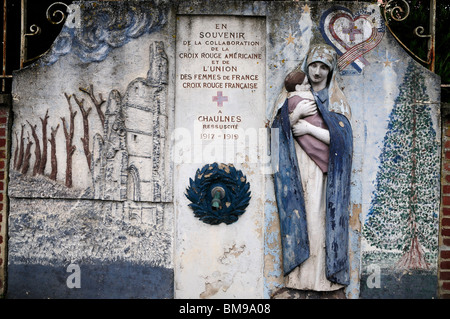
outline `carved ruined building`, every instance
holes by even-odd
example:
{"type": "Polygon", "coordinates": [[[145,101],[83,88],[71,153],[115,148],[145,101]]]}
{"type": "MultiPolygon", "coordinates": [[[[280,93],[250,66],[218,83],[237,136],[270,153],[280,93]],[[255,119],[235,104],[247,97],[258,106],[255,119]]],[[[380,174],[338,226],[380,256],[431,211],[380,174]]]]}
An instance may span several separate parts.
{"type": "Polygon", "coordinates": [[[162,194],[161,189],[169,183],[165,165],[167,162],[165,148],[165,138],[167,134],[167,108],[166,104],[167,94],[168,60],[164,50],[163,42],[156,41],[150,47],[150,67],[146,78],[137,78],[129,84],[123,97],[116,89],[110,92],[106,106],[103,137],[97,133],[94,137],[92,173],[95,199],[125,201],[125,214],[131,219],[143,220],[150,218],[150,223],[160,227],[163,222],[163,209],[162,205],[146,204],[146,202],[156,203],[167,202],[169,194],[162,194]]]}
{"type": "Polygon", "coordinates": [[[53,198],[78,198],[104,200],[116,204],[116,213],[131,221],[135,221],[153,225],[157,229],[164,228],[164,212],[166,203],[171,202],[170,171],[168,166],[166,138],[168,127],[167,115],[168,77],[168,61],[164,48],[164,42],[156,41],[149,46],[149,69],[146,78],[137,78],[128,84],[126,91],[122,94],[117,90],[112,90],[105,102],[100,93],[96,98],[92,84],[89,89],[81,88],[79,90],[87,94],[97,110],[100,119],[102,134],[94,129],[89,129],[88,115],[92,114],[82,98],[64,93],[68,103],[70,115],[61,118],[62,122],[56,127],[51,127],[51,137],[47,132],[48,109],[46,115],[41,117],[43,134],[42,140],[37,135],[40,128],[32,123],[28,122],[21,124],[20,131],[15,133],[16,141],[12,173],[14,178],[10,185],[11,194],[21,196],[37,196],[33,193],[39,191],[41,196],[53,198]],[[79,168],[69,155],[73,155],[75,148],[72,141],[79,138],[81,128],[83,148],[79,150],[85,154],[92,177],[92,186],[81,191],[72,187],[72,179],[78,178],[76,172],[79,168]],[[59,173],[65,181],[64,185],[57,177],[57,156],[55,140],[57,134],[63,134],[67,153],[66,168],[59,173]],[[77,111],[81,111],[84,127],[75,127],[73,119],[77,116],[77,111]],[[44,174],[45,164],[52,167],[50,175],[44,174]],[[91,134],[93,148],[89,150],[89,138],[91,134]],[[50,146],[48,151],[46,145],[43,141],[48,141],[50,146]],[[32,131],[31,135],[28,126],[32,131]]]}

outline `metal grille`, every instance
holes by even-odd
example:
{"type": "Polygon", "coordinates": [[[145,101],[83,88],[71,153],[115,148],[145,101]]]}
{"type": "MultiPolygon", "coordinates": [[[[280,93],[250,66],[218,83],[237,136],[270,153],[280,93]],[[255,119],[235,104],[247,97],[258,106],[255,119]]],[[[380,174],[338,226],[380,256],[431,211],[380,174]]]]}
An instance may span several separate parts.
{"type": "Polygon", "coordinates": [[[17,70],[25,67],[37,59],[48,50],[60,31],[66,14],[67,5],[71,3],[71,0],[64,0],[57,2],[53,0],[2,0],[2,27],[1,31],[2,41],[2,72],[0,76],[0,93],[10,93],[11,89],[12,74],[14,70],[17,70]]]}
{"type": "MultiPolygon", "coordinates": [[[[66,16],[67,6],[73,1],[69,0],[56,1],[52,0],[1,0],[2,4],[2,27],[1,31],[2,39],[2,73],[0,77],[0,93],[10,93],[13,70],[21,69],[34,61],[47,51],[60,31],[66,16]]],[[[377,0],[385,19],[386,25],[397,40],[416,60],[435,73],[436,49],[436,6],[437,0],[422,0],[428,9],[423,11],[423,23],[428,23],[426,35],[424,26],[418,26],[412,30],[418,38],[422,38],[428,43],[427,54],[421,56],[411,48],[407,41],[401,39],[401,35],[396,35],[395,23],[405,21],[411,13],[422,8],[411,7],[412,3],[421,3],[421,1],[405,0],[377,0]],[[426,12],[430,13],[427,19],[426,12]]],[[[443,84],[442,88],[449,88],[450,84],[443,84]]],[[[323,2],[332,0],[319,0],[323,2]]]]}

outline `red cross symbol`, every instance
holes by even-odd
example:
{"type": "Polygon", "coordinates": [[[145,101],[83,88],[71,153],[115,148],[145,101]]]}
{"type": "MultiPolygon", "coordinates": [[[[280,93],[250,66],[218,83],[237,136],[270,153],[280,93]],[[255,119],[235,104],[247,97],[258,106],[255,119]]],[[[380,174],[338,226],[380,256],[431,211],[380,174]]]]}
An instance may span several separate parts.
{"type": "Polygon", "coordinates": [[[344,33],[349,35],[349,40],[353,42],[355,39],[355,34],[362,34],[362,31],[358,29],[357,28],[352,20],[350,23],[348,27],[341,30],[344,32],[344,33]]]}
{"type": "Polygon", "coordinates": [[[228,97],[227,96],[223,96],[223,92],[222,91],[218,91],[217,94],[217,96],[213,96],[212,99],[213,102],[217,102],[217,106],[221,107],[223,106],[223,102],[228,101],[228,97]]]}

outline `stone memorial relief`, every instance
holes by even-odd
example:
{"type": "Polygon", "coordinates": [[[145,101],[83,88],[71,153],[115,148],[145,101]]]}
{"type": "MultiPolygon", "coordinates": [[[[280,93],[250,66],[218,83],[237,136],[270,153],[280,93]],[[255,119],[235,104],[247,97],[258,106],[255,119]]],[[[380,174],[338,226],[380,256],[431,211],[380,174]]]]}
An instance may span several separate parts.
{"type": "MultiPolygon", "coordinates": [[[[364,2],[290,1],[85,1],[79,2],[79,25],[70,17],[49,51],[41,59],[14,74],[8,200],[8,298],[302,298],[301,291],[323,296],[323,286],[304,286],[314,275],[299,268],[314,256],[313,241],[320,254],[339,257],[325,259],[318,273],[334,284],[328,293],[350,298],[420,297],[435,296],[439,245],[440,78],[414,62],[386,29],[377,4],[364,2]],[[334,60],[329,70],[328,95],[313,97],[320,100],[330,135],[328,157],[341,157],[348,166],[337,164],[337,159],[329,160],[325,175],[311,164],[319,178],[305,178],[305,162],[297,159],[299,141],[290,127],[288,90],[283,80],[294,71],[310,71],[302,66],[317,46],[327,45],[320,62],[331,52],[334,60]],[[346,195],[326,205],[332,209],[324,211],[325,201],[314,201],[329,218],[325,229],[297,228],[307,214],[286,198],[302,189],[304,180],[323,187],[326,179],[329,194],[346,195]],[[80,266],[82,289],[70,289],[65,283],[72,265],[80,266]],[[325,236],[325,246],[314,237],[301,250],[291,231],[298,230],[303,239],[312,234],[325,236]],[[337,87],[342,91],[352,115],[335,111],[337,87]],[[292,251],[303,253],[304,263],[290,257],[292,251]],[[334,142],[342,131],[345,135],[345,147],[334,142]],[[330,265],[344,266],[336,273],[327,273],[330,265]],[[295,170],[301,166],[300,177],[295,178],[295,170]],[[281,140],[292,135],[288,145],[281,140]],[[339,215],[331,211],[340,205],[339,215]],[[299,187],[286,187],[291,181],[299,187]]],[[[317,198],[316,193],[305,191],[304,201],[317,198]]]]}
{"type": "Polygon", "coordinates": [[[263,191],[264,180],[260,170],[262,158],[261,146],[262,139],[266,138],[264,124],[265,96],[265,19],[254,17],[230,16],[177,16],[176,79],[176,106],[173,156],[175,168],[175,178],[178,182],[175,188],[177,271],[175,276],[177,297],[234,297],[259,296],[262,292],[263,191]],[[190,263],[195,258],[196,264],[190,263]]]}
{"type": "Polygon", "coordinates": [[[178,20],[179,25],[187,24],[185,28],[178,31],[183,34],[177,36],[177,108],[183,109],[183,120],[181,128],[186,129],[186,133],[190,134],[191,140],[185,138],[175,145],[174,162],[184,163],[220,161],[227,162],[256,162],[256,153],[246,149],[246,134],[257,133],[257,127],[253,124],[260,108],[264,102],[264,78],[265,74],[264,55],[264,40],[260,35],[256,35],[248,26],[254,21],[261,21],[257,18],[221,17],[216,19],[180,16],[178,20]],[[255,130],[255,132],[245,131],[248,129],[255,130]],[[191,143],[195,148],[190,149],[191,143]]]}
{"type": "Polygon", "coordinates": [[[11,174],[15,177],[10,186],[11,195],[36,197],[41,196],[56,198],[87,198],[124,201],[129,200],[135,201],[166,202],[171,200],[171,192],[161,190],[170,185],[166,171],[167,101],[168,62],[163,42],[156,41],[149,46],[150,69],[146,78],[137,78],[129,84],[124,93],[114,89],[109,92],[98,92],[92,83],[76,88],[71,92],[61,92],[66,101],[66,113],[56,119],[48,109],[36,119],[26,119],[20,123],[15,123],[11,174]],[[91,178],[91,185],[83,189],[74,185],[74,180],[83,176],[76,171],[89,171],[91,178]],[[86,158],[82,161],[73,159],[75,152],[81,154],[86,158]],[[43,183],[49,187],[36,188],[37,183],[43,183]],[[96,127],[97,122],[102,125],[96,127]]]}
{"type": "Polygon", "coordinates": [[[172,52],[168,40],[159,33],[166,22],[167,12],[150,1],[136,3],[114,2],[86,3],[79,7],[82,21],[78,26],[66,24],[47,55],[36,63],[17,72],[14,83],[14,121],[11,134],[12,140],[9,193],[10,199],[9,283],[11,296],[23,297],[22,282],[30,296],[47,297],[71,296],[96,297],[158,297],[165,298],[173,296],[172,236],[173,232],[172,177],[170,166],[168,131],[173,117],[173,100],[169,96],[172,52]],[[58,281],[58,274],[65,270],[69,263],[79,265],[83,290],[70,290],[58,281]],[[107,41],[100,40],[100,34],[109,36],[107,41]],[[153,12],[153,19],[149,19],[146,12],[153,12]],[[35,276],[41,280],[33,280],[26,276],[35,276]]]}

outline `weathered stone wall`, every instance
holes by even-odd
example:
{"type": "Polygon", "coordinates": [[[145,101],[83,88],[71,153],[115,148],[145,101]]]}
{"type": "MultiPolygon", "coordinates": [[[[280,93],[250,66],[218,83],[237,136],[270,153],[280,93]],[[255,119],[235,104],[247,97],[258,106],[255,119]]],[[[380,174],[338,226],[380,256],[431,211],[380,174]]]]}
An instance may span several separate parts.
{"type": "Polygon", "coordinates": [[[173,117],[173,82],[174,74],[173,51],[169,48],[174,42],[173,36],[174,19],[168,5],[148,2],[82,2],[79,7],[82,19],[71,25],[71,16],[48,54],[36,63],[15,73],[13,86],[14,102],[14,118],[9,193],[11,199],[9,236],[9,297],[78,297],[173,298],[173,220],[172,169],[169,151],[169,132],[173,117]],[[68,289],[64,278],[71,274],[67,272],[70,263],[80,267],[81,288],[68,289]]]}
{"type": "Polygon", "coordinates": [[[4,295],[6,290],[7,258],[7,243],[8,199],[7,193],[8,177],[8,166],[7,166],[9,158],[9,138],[8,134],[10,130],[11,116],[10,118],[11,100],[11,94],[2,94],[0,97],[0,297],[4,295]]]}
{"type": "Polygon", "coordinates": [[[442,150],[441,173],[442,177],[441,200],[441,205],[439,243],[439,297],[447,299],[450,298],[450,229],[449,231],[450,225],[450,177],[449,173],[450,169],[450,129],[449,112],[450,106],[447,102],[443,104],[442,123],[442,150]]]}
{"type": "MultiPolygon", "coordinates": [[[[346,298],[411,297],[435,298],[437,291],[437,276],[440,178],[439,171],[440,143],[439,78],[413,61],[398,45],[385,28],[377,6],[369,2],[360,2],[170,1],[95,1],[79,3],[79,16],[71,16],[48,54],[32,65],[14,73],[9,196],[8,297],[111,298],[233,298],[240,297],[271,298],[284,287],[278,214],[269,159],[276,163],[276,154],[268,154],[269,132],[267,128],[275,112],[285,76],[301,64],[311,44],[326,43],[334,47],[339,55],[339,83],[351,106],[354,143],[351,198],[350,241],[351,281],[345,292],[346,298]],[[195,216],[186,195],[191,179],[203,180],[195,171],[213,162],[231,164],[245,176],[240,182],[250,184],[251,198],[242,215],[234,223],[214,225],[204,223],[195,216]],[[182,53],[225,53],[224,48],[239,53],[250,53],[231,44],[196,44],[201,32],[221,32],[214,21],[222,28],[227,24],[238,37],[247,37],[256,43],[254,61],[244,57],[178,55],[182,53]],[[204,120],[208,116],[228,116],[227,120],[211,120],[216,125],[232,125],[218,133],[240,141],[242,154],[225,148],[239,143],[224,143],[221,154],[215,141],[198,141],[216,134],[204,120]],[[230,86],[232,74],[251,76],[238,88],[230,86]],[[194,74],[222,76],[214,79],[194,78],[194,74]],[[217,60],[223,68],[211,71],[217,60]],[[218,82],[222,87],[202,87],[218,82]]],[[[229,166],[219,166],[229,173],[229,166]]],[[[283,296],[296,296],[290,291],[283,296]]]]}

